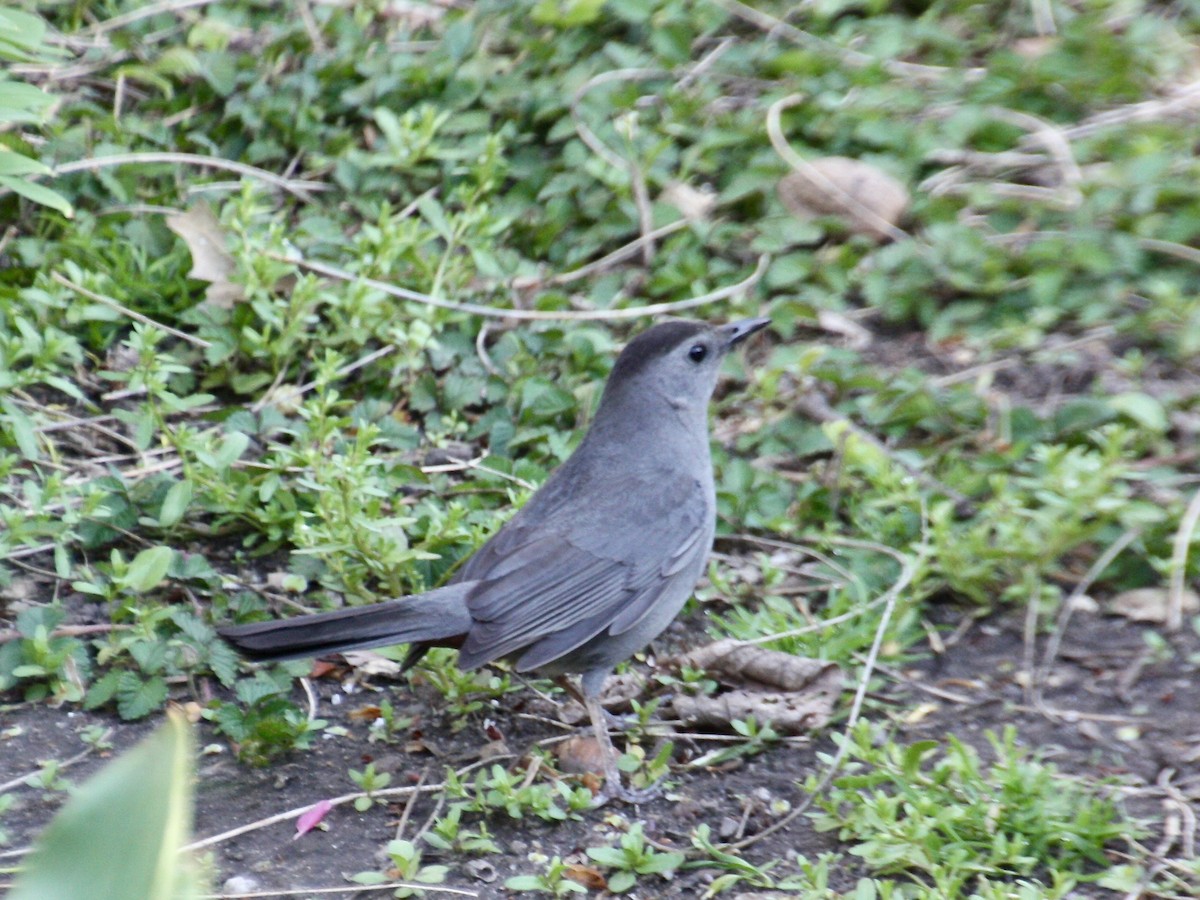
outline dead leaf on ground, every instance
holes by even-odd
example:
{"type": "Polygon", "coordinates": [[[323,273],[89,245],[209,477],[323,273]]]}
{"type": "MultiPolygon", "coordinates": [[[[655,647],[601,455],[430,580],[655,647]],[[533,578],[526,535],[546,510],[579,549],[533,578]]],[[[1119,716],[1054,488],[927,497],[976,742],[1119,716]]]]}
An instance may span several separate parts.
{"type": "Polygon", "coordinates": [[[192,257],[192,267],[188,276],[209,283],[204,302],[218,308],[228,309],[244,298],[243,286],[230,280],[236,271],[236,263],[226,246],[226,235],[216,217],[207,203],[200,201],[184,212],[167,215],[165,220],[169,229],[183,239],[192,257]]]}
{"type": "MultiPolygon", "coordinates": [[[[1170,603],[1170,591],[1165,587],[1149,587],[1129,590],[1119,593],[1112,598],[1107,605],[1107,611],[1111,614],[1120,615],[1137,622],[1165,623],[1168,619],[1168,610],[1170,603]]],[[[1182,594],[1182,613],[1191,614],[1200,611],[1200,595],[1189,589],[1185,589],[1182,594]]]]}
{"type": "Polygon", "coordinates": [[[828,332],[841,335],[847,338],[847,346],[852,349],[860,350],[870,345],[873,339],[872,332],[847,316],[832,310],[820,309],[817,314],[818,326],[828,332]]]}
{"type": "Polygon", "coordinates": [[[714,191],[699,189],[680,181],[672,181],[663,189],[660,200],[674,207],[690,222],[698,222],[706,220],[717,202],[717,196],[714,191]]]}
{"type": "Polygon", "coordinates": [[[898,181],[873,165],[854,159],[843,157],[824,157],[810,161],[806,169],[793,171],[781,179],[778,186],[779,199],[794,216],[804,220],[826,215],[837,215],[845,218],[855,230],[879,240],[893,236],[884,224],[894,226],[902,219],[910,203],[909,191],[898,181]]]}
{"type": "Polygon", "coordinates": [[[479,881],[486,883],[490,883],[496,880],[498,873],[494,866],[486,860],[471,860],[466,863],[465,868],[470,876],[479,881]]]}
{"type": "Polygon", "coordinates": [[[677,666],[703,669],[734,688],[711,696],[676,696],[672,702],[677,717],[692,725],[727,726],[734,720],[753,717],[759,722],[771,721],[776,729],[786,734],[800,734],[819,728],[829,720],[833,707],[844,686],[843,675],[836,665],[830,662],[799,657],[730,639],[726,639],[699,648],[676,659],[677,666]]]}
{"type": "Polygon", "coordinates": [[[377,705],[371,704],[353,709],[347,713],[347,717],[353,721],[363,721],[371,724],[383,715],[381,708],[377,705]]]}
{"type": "Polygon", "coordinates": [[[603,773],[605,758],[604,750],[596,739],[590,736],[577,735],[559,743],[556,752],[559,769],[566,774],[603,773]]]}
{"type": "Polygon", "coordinates": [[[359,675],[374,676],[399,677],[402,671],[402,664],[371,650],[349,650],[342,653],[344,659],[359,675]]]}
{"type": "Polygon", "coordinates": [[[580,864],[570,864],[564,873],[566,878],[579,884],[591,891],[605,890],[608,886],[604,875],[594,866],[580,864]]]}
{"type": "Polygon", "coordinates": [[[383,16],[394,20],[400,24],[414,30],[425,28],[432,28],[442,22],[446,13],[446,8],[443,4],[424,2],[413,2],[413,0],[391,0],[382,7],[383,16]]]}
{"type": "Polygon", "coordinates": [[[507,744],[504,740],[492,740],[481,746],[479,750],[479,760],[483,762],[506,757],[511,755],[511,751],[507,744]]]}

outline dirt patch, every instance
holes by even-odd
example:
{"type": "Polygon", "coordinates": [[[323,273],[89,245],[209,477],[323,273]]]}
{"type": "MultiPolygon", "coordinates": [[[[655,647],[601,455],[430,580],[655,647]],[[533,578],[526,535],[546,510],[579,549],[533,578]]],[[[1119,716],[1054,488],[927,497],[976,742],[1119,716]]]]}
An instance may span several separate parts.
{"type": "MultiPolygon", "coordinates": [[[[1014,724],[1023,743],[1037,749],[1064,771],[1090,777],[1119,776],[1131,784],[1125,803],[1132,815],[1161,814],[1168,793],[1158,784],[1169,774],[1172,789],[1200,812],[1200,705],[1194,697],[1200,666],[1200,637],[1190,631],[1160,642],[1156,631],[1115,618],[1091,614],[1074,617],[1043,683],[1042,708],[1030,702],[1023,685],[1023,622],[1016,616],[975,622],[944,649],[898,672],[872,716],[920,707],[920,716],[897,716],[903,741],[954,734],[992,758],[983,732],[1014,724]]],[[[317,738],[313,747],[260,770],[239,765],[207,726],[201,725],[200,745],[212,745],[199,761],[196,833],[200,838],[356,790],[346,772],[372,762],[398,785],[439,782],[445,768],[474,760],[491,739],[482,725],[485,717],[496,722],[514,754],[565,731],[547,723],[551,710],[526,689],[504,696],[455,734],[450,720],[401,684],[378,684],[419,726],[442,755],[406,752],[400,744],[368,743],[368,724],[349,713],[378,699],[372,694],[346,695],[337,681],[316,681],[321,716],[346,731],[317,738]]],[[[450,865],[448,884],[498,897],[509,875],[539,871],[530,854],[580,858],[587,847],[611,845],[622,822],[643,822],[646,834],[662,844],[685,849],[688,830],[707,822],[715,835],[755,834],[776,820],[769,801],[803,799],[795,782],[817,768],[816,750],[831,751],[826,735],[815,741],[782,745],[720,771],[677,770],[675,788],[665,797],[638,808],[613,806],[564,823],[493,816],[486,822],[502,852],[472,860],[426,850],[426,861],[450,865]]],[[[245,876],[262,891],[341,886],[344,876],[381,867],[380,851],[396,834],[407,800],[358,812],[350,805],[338,806],[325,817],[325,828],[296,839],[294,819],[257,829],[211,847],[218,885],[234,874],[245,876]]],[[[150,723],[123,723],[110,716],[28,704],[4,709],[5,736],[0,745],[0,782],[37,770],[39,760],[72,758],[85,748],[78,734],[89,724],[112,727],[113,753],[129,747],[152,727],[150,723]]],[[[814,832],[805,816],[744,851],[755,864],[838,849],[831,835],[814,832]]],[[[24,846],[53,814],[62,795],[20,787],[18,805],[3,816],[11,847],[24,846]]],[[[687,869],[671,882],[647,882],[648,896],[695,897],[717,872],[687,869]]],[[[408,813],[403,834],[411,838],[435,810],[435,799],[423,795],[408,813]]],[[[63,776],[79,782],[104,763],[95,752],[67,769],[63,776]]],[[[678,738],[676,761],[694,758],[712,746],[678,738]]],[[[861,872],[843,871],[835,888],[848,889],[861,872]]],[[[962,610],[942,608],[947,619],[962,619],[962,610]]]]}

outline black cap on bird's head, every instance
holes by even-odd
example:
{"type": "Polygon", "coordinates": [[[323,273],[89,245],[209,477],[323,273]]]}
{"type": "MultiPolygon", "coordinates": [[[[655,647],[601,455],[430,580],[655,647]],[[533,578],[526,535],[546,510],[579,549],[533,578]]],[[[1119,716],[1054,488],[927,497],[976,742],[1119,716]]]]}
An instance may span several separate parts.
{"type": "Polygon", "coordinates": [[[602,406],[615,404],[631,385],[638,385],[637,392],[645,402],[654,394],[660,395],[673,407],[706,405],[715,385],[721,360],[738,343],[768,325],[768,318],[753,318],[718,326],[692,320],[669,320],[653,326],[632,339],[620,354],[610,374],[602,406]]]}
{"type": "Polygon", "coordinates": [[[715,352],[719,356],[727,352],[735,345],[770,323],[769,318],[754,318],[737,321],[723,326],[712,326],[706,323],[692,320],[670,320],[657,324],[634,337],[621,353],[610,374],[610,381],[629,379],[655,360],[666,356],[691,339],[693,343],[688,349],[690,359],[695,363],[702,363],[709,354],[715,352]]]}

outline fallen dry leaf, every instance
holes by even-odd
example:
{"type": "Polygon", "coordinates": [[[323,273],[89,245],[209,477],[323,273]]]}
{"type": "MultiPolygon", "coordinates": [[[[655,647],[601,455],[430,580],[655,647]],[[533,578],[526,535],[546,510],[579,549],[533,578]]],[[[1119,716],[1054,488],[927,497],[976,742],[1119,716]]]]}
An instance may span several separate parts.
{"type": "Polygon", "coordinates": [[[230,308],[245,297],[243,287],[230,279],[237,270],[235,260],[226,247],[226,236],[210,207],[201,200],[184,212],[167,215],[165,220],[169,229],[183,239],[192,257],[192,267],[188,276],[208,283],[205,302],[217,308],[230,308]]]}
{"type": "Polygon", "coordinates": [[[683,181],[670,181],[659,196],[662,201],[674,207],[690,222],[705,221],[718,200],[714,191],[695,188],[683,181]]]}
{"type": "Polygon", "coordinates": [[[842,673],[835,664],[826,661],[803,658],[730,639],[726,639],[699,648],[676,659],[676,665],[703,669],[734,688],[711,696],[677,695],[672,702],[675,714],[688,724],[727,727],[733,720],[753,717],[759,722],[769,721],[782,733],[799,734],[821,727],[827,722],[844,685],[842,673]]]}
{"type": "Polygon", "coordinates": [[[342,654],[347,663],[359,674],[370,676],[379,676],[398,677],[402,671],[402,664],[371,650],[347,650],[342,654]]]}
{"type": "Polygon", "coordinates": [[[570,864],[564,874],[566,878],[579,884],[592,891],[606,890],[607,884],[604,875],[594,866],[580,864],[570,864]]]}
{"type": "Polygon", "coordinates": [[[504,740],[491,740],[481,746],[479,750],[479,761],[485,761],[506,757],[511,755],[510,749],[504,740]]]}
{"type": "Polygon", "coordinates": [[[810,161],[807,168],[791,172],[779,181],[778,191],[781,202],[796,218],[809,219],[825,215],[843,216],[855,230],[877,239],[884,239],[892,236],[886,226],[896,226],[907,210],[910,200],[909,192],[900,182],[876,167],[858,160],[844,157],[824,157],[810,161]]]}
{"type": "MultiPolygon", "coordinates": [[[[1129,590],[1119,593],[1112,598],[1107,605],[1107,611],[1112,614],[1123,616],[1133,621],[1142,622],[1163,623],[1167,621],[1170,593],[1166,587],[1148,587],[1129,590]]],[[[1195,591],[1184,589],[1182,596],[1182,610],[1185,615],[1200,611],[1200,598],[1195,591]]]]}
{"type": "Polygon", "coordinates": [[[872,333],[849,317],[831,310],[821,309],[817,313],[818,326],[828,332],[841,335],[847,338],[847,344],[851,349],[860,350],[870,345],[873,339],[872,333]]]}
{"type": "Polygon", "coordinates": [[[336,675],[341,671],[343,667],[336,663],[325,660],[316,659],[313,663],[309,674],[309,678],[318,679],[331,675],[336,675]]]}
{"type": "Polygon", "coordinates": [[[560,742],[557,747],[558,768],[567,774],[602,773],[604,768],[604,751],[594,737],[579,735],[560,742]]]}

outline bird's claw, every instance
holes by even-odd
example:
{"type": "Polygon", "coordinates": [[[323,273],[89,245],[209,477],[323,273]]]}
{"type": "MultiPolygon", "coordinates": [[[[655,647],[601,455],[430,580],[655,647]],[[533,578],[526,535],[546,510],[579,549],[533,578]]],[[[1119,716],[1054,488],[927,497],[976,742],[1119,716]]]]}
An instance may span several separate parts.
{"type": "Polygon", "coordinates": [[[661,781],[656,782],[645,788],[634,788],[624,785],[617,774],[606,776],[604,784],[596,798],[593,808],[599,808],[611,800],[617,800],[632,805],[638,805],[650,802],[659,798],[664,794],[665,789],[661,781]]]}

